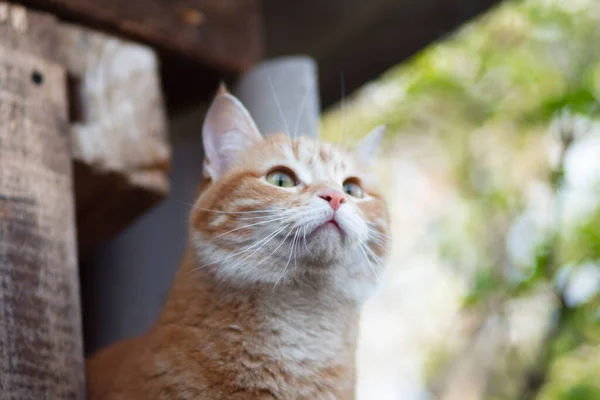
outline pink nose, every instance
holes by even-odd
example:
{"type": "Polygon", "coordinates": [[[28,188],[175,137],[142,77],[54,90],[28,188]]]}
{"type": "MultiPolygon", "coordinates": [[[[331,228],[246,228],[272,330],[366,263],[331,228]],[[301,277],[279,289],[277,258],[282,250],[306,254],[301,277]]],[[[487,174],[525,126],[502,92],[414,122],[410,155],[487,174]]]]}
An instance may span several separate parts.
{"type": "Polygon", "coordinates": [[[334,211],[335,211],[340,207],[341,203],[345,202],[345,198],[344,194],[340,191],[332,189],[327,189],[319,193],[319,198],[320,197],[328,202],[334,211]]]}

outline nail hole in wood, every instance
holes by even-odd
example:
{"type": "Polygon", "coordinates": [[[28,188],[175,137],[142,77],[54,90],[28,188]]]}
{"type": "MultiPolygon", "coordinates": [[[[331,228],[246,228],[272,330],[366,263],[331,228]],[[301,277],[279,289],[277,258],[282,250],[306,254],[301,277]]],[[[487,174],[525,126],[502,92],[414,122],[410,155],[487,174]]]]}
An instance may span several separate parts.
{"type": "Polygon", "coordinates": [[[39,86],[43,84],[43,80],[44,80],[43,74],[36,70],[34,70],[31,75],[31,79],[33,83],[39,86]]]}

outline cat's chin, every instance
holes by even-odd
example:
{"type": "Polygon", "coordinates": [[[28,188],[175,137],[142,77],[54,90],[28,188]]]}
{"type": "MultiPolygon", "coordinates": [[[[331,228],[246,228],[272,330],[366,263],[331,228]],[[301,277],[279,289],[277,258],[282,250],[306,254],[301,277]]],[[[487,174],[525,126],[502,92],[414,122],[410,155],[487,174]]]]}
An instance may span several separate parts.
{"type": "Polygon", "coordinates": [[[328,248],[332,247],[339,247],[341,242],[343,241],[346,235],[342,229],[337,223],[333,221],[329,221],[319,226],[311,232],[307,239],[307,240],[311,245],[320,247],[324,246],[328,248]]]}
{"type": "Polygon", "coordinates": [[[334,264],[339,261],[344,252],[344,243],[345,239],[336,228],[327,227],[322,229],[307,241],[307,248],[305,256],[309,264],[316,264],[323,265],[334,264]]]}
{"type": "Polygon", "coordinates": [[[328,221],[324,223],[318,227],[313,231],[313,237],[314,235],[325,234],[329,234],[333,233],[337,235],[344,235],[344,231],[336,221],[332,219],[332,220],[328,221]]]}
{"type": "Polygon", "coordinates": [[[351,255],[349,253],[358,240],[354,235],[348,234],[344,227],[336,223],[331,222],[327,222],[316,228],[307,238],[307,251],[313,262],[326,265],[331,264],[345,263],[349,261],[346,258],[351,255]]]}

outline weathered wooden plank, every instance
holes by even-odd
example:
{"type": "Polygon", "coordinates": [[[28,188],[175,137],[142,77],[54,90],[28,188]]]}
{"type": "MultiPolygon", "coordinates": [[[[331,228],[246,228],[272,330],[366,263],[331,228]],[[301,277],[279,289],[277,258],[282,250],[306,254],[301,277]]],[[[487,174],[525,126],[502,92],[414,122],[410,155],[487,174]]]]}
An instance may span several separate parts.
{"type": "Polygon", "coordinates": [[[57,53],[58,35],[56,21],[50,17],[29,13],[20,7],[0,4],[0,398],[5,399],[25,400],[52,399],[84,399],[83,351],[82,346],[72,177],[65,86],[65,70],[51,58],[57,53]]]}
{"type": "Polygon", "coordinates": [[[161,49],[171,50],[182,55],[227,71],[241,71],[249,67],[260,58],[262,49],[260,9],[260,0],[102,0],[21,0],[23,4],[34,6],[77,21],[95,28],[106,28],[112,33],[122,34],[161,49]]]}
{"type": "MultiPolygon", "coordinates": [[[[165,114],[159,78],[159,67],[155,52],[149,48],[87,29],[64,23],[54,24],[55,32],[51,35],[45,34],[42,27],[30,26],[31,38],[11,37],[6,34],[6,48],[15,49],[19,46],[32,49],[64,66],[69,76],[69,95],[72,153],[75,163],[74,167],[79,248],[83,250],[99,243],[118,232],[165,196],[168,191],[168,171],[170,155],[165,114]]],[[[11,10],[10,18],[19,26],[23,9],[0,4],[6,15],[11,10]]]]}
{"type": "Polygon", "coordinates": [[[75,163],[75,184],[77,204],[78,238],[80,249],[85,249],[117,233],[168,193],[168,172],[170,157],[166,119],[160,85],[157,59],[152,49],[69,24],[61,24],[61,47],[60,60],[70,75],[71,127],[72,153],[75,163]]]}

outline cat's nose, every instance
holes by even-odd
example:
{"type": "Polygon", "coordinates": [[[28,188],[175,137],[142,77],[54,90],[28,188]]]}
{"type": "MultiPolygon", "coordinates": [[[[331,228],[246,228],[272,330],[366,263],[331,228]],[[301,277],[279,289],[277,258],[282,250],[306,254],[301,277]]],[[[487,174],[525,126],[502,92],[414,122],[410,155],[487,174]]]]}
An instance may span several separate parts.
{"type": "Polygon", "coordinates": [[[318,194],[321,198],[328,202],[335,212],[345,200],[344,194],[340,191],[332,189],[326,189],[318,194]]]}

